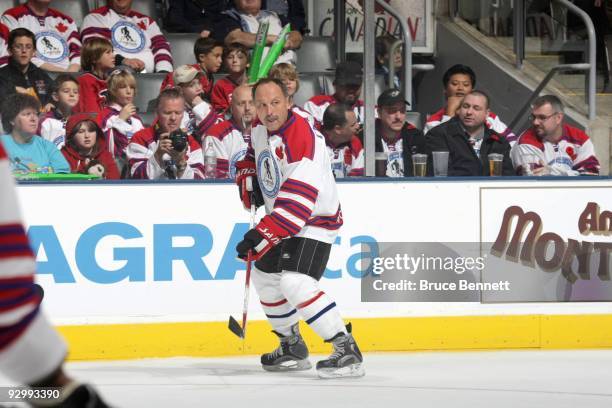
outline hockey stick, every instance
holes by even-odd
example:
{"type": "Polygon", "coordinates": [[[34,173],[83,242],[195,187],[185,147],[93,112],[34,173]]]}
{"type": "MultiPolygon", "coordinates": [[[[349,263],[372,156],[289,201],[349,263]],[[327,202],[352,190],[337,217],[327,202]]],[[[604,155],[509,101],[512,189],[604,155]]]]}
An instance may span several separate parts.
{"type": "MultiPolygon", "coordinates": [[[[242,327],[230,314],[228,325],[229,330],[233,332],[237,336],[244,340],[246,335],[247,314],[248,310],[250,289],[250,278],[252,262],[252,252],[250,249],[247,254],[246,276],[245,281],[245,289],[243,302],[242,327]]],[[[250,229],[254,228],[254,222],[256,211],[255,205],[251,203],[250,216],[250,229]]]]}

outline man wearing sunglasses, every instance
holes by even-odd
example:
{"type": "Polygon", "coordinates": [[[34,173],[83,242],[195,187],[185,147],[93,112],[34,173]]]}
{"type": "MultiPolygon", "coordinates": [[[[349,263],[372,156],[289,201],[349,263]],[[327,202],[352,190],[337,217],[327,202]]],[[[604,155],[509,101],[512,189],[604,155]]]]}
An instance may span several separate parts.
{"type": "Polygon", "coordinates": [[[518,142],[511,151],[511,157],[515,167],[521,174],[537,176],[547,175],[562,176],[589,175],[598,175],[600,166],[596,156],[593,144],[588,136],[581,130],[564,123],[564,106],[560,99],[553,95],[545,95],[536,99],[533,103],[530,117],[531,127],[522,134],[518,142]]]}

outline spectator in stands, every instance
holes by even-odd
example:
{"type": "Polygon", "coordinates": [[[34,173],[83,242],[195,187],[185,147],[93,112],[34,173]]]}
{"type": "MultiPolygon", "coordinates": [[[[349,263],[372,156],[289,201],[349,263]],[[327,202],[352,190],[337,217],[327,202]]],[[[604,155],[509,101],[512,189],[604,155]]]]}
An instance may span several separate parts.
{"type": "Polygon", "coordinates": [[[164,29],[169,32],[184,33],[199,33],[201,37],[206,38],[214,31],[215,21],[219,19],[219,15],[225,8],[224,1],[214,0],[172,0],[169,4],[164,21],[164,29]]]}
{"type": "Polygon", "coordinates": [[[295,104],[293,98],[299,88],[299,79],[296,67],[294,65],[286,63],[279,63],[272,67],[269,73],[268,77],[281,80],[286,86],[289,96],[289,101],[292,111],[308,120],[312,127],[316,124],[311,114],[295,104]]]}
{"type": "Polygon", "coordinates": [[[331,163],[331,169],[335,178],[341,178],[353,176],[363,176],[364,172],[364,154],[363,147],[356,133],[359,127],[355,114],[351,108],[344,104],[338,103],[329,106],[324,113],[321,133],[325,137],[327,149],[331,163]]]}
{"type": "Polygon", "coordinates": [[[414,176],[412,161],[412,155],[418,153],[425,154],[427,151],[425,137],[421,131],[406,121],[406,112],[407,102],[404,94],[399,89],[386,89],[377,99],[377,111],[378,117],[375,123],[375,152],[384,156],[383,160],[376,160],[376,176],[399,177],[410,177],[414,176]]]}
{"type": "Polygon", "coordinates": [[[583,131],[564,123],[564,106],[560,99],[552,95],[545,95],[537,98],[533,103],[530,118],[532,126],[521,135],[511,152],[512,161],[519,172],[524,175],[551,175],[558,176],[599,175],[600,163],[595,154],[594,147],[589,137],[583,131]]]}
{"type": "Polygon", "coordinates": [[[118,56],[117,65],[125,64],[137,72],[171,72],[173,62],[168,41],[161,32],[155,20],[150,17],[131,10],[132,0],[108,0],[108,5],[97,9],[93,11],[85,17],[81,33],[83,44],[90,38],[100,37],[110,40],[118,56]]]}
{"type": "Polygon", "coordinates": [[[271,1],[262,0],[262,10],[276,13],[279,17],[283,26],[289,23],[292,29],[299,32],[303,35],[306,31],[307,27],[305,8],[304,10],[303,0],[269,0],[271,1]]]}
{"type": "Polygon", "coordinates": [[[108,105],[98,114],[98,121],[107,142],[109,151],[114,158],[118,159],[120,164],[125,157],[125,151],[129,142],[135,133],[145,128],[140,116],[139,118],[134,101],[137,90],[137,86],[136,79],[132,73],[125,69],[117,69],[109,75],[108,81],[108,105]]]}
{"type": "Polygon", "coordinates": [[[181,128],[185,130],[199,142],[211,126],[218,122],[219,117],[212,107],[204,98],[204,94],[201,85],[201,72],[189,65],[184,65],[177,68],[174,74],[174,82],[180,89],[183,95],[185,102],[185,110],[183,118],[181,122],[181,128]]]}
{"type": "Polygon", "coordinates": [[[69,164],[72,173],[78,173],[95,175],[107,179],[120,179],[119,171],[112,156],[106,148],[103,132],[97,124],[94,117],[88,114],[80,113],[71,116],[68,120],[66,126],[66,132],[67,136],[66,145],[60,150],[69,164]]]}
{"type": "Polygon", "coordinates": [[[56,78],[54,89],[52,93],[52,99],[54,107],[46,113],[40,120],[38,134],[45,139],[53,143],[59,150],[64,146],[66,133],[66,121],[79,101],[79,84],[77,80],[69,74],[61,74],[56,78]]]}
{"type": "MultiPolygon", "coordinates": [[[[214,74],[218,72],[222,66],[224,49],[222,43],[212,38],[198,38],[194,45],[194,52],[196,63],[191,66],[199,71],[199,77],[205,98],[210,101],[214,83],[214,74]]],[[[166,88],[174,85],[173,76],[170,72],[162,83],[160,91],[166,88]]]]}
{"type": "Polygon", "coordinates": [[[231,104],[232,94],[235,88],[247,82],[246,71],[248,64],[248,49],[242,45],[237,43],[233,43],[224,48],[223,58],[225,69],[229,74],[225,77],[220,79],[214,84],[211,98],[211,102],[216,112],[224,114],[227,112],[231,104]]]}
{"type": "Polygon", "coordinates": [[[359,99],[363,77],[362,68],[357,62],[347,61],[338,64],[336,68],[334,81],[335,93],[332,95],[321,95],[313,96],[309,101],[304,104],[304,109],[314,117],[316,124],[320,127],[322,122],[324,111],[330,104],[339,103],[343,103],[352,107],[357,117],[358,122],[363,126],[364,114],[364,105],[363,101],[359,99]]]}
{"type": "Polygon", "coordinates": [[[18,28],[27,28],[37,36],[36,54],[32,61],[36,66],[47,71],[64,72],[77,72],[80,67],[80,59],[81,43],[79,33],[75,21],[70,17],[50,7],[51,0],[28,0],[26,3],[5,11],[0,20],[11,30],[18,28]]]}
{"type": "MultiPolygon", "coordinates": [[[[261,0],[234,0],[234,7],[223,12],[224,18],[220,19],[214,34],[227,45],[237,42],[248,48],[254,48],[256,36],[261,21],[266,20],[269,22],[269,27],[266,41],[266,45],[271,45],[277,38],[283,27],[283,23],[276,13],[264,10],[262,8],[261,0]]],[[[296,63],[297,57],[294,50],[300,47],[303,39],[301,33],[293,28],[289,33],[285,46],[285,52],[278,57],[277,63],[284,62],[296,63]]],[[[266,47],[263,54],[264,58],[268,51],[268,47],[266,47]]]]}
{"type": "Polygon", "coordinates": [[[7,43],[8,45],[9,31],[10,31],[4,24],[0,23],[0,67],[6,66],[9,62],[9,55],[8,48],[7,43]]]}
{"type": "Polygon", "coordinates": [[[31,63],[33,57],[36,50],[36,42],[35,35],[27,29],[23,28],[18,28],[11,31],[9,35],[8,47],[9,47],[10,60],[8,65],[0,69],[0,95],[4,97],[18,93],[28,94],[36,97],[47,110],[51,107],[46,106],[51,100],[51,92],[53,88],[53,81],[46,72],[31,63]]]}
{"type": "Polygon", "coordinates": [[[138,179],[204,179],[204,169],[202,149],[199,144],[191,135],[187,136],[185,147],[175,145],[170,137],[176,131],[182,133],[180,126],[184,112],[185,100],[179,89],[169,88],[162,91],[158,99],[157,116],[157,123],[152,127],[146,128],[135,134],[127,148],[127,155],[130,172],[130,177],[138,179]]]}
{"type": "Polygon", "coordinates": [[[494,153],[503,154],[502,175],[508,176],[516,174],[510,158],[510,145],[506,138],[486,126],[486,121],[489,114],[489,97],[481,91],[473,90],[464,96],[464,98],[457,111],[457,115],[430,130],[426,136],[427,147],[429,152],[440,151],[449,151],[448,176],[486,176],[490,175],[488,155],[494,153]]]}
{"type": "MultiPolygon", "coordinates": [[[[429,116],[424,127],[425,134],[434,127],[449,120],[450,118],[454,117],[465,95],[469,94],[474,88],[476,84],[476,76],[473,70],[469,66],[457,64],[449,68],[445,73],[443,77],[443,85],[445,90],[446,106],[429,116]]],[[[496,114],[489,110],[485,125],[500,135],[504,136],[511,144],[516,140],[516,136],[496,114]]]]}
{"type": "Polygon", "coordinates": [[[236,172],[236,162],[241,160],[245,157],[250,139],[252,121],[255,119],[255,111],[251,86],[245,85],[240,85],[234,90],[231,105],[231,118],[215,125],[208,130],[202,144],[203,148],[206,148],[210,142],[213,146],[217,159],[217,178],[235,178],[236,172]]]}
{"type": "Polygon", "coordinates": [[[108,75],[115,67],[115,57],[112,44],[107,40],[103,38],[92,38],[85,42],[82,51],[81,63],[84,74],[78,77],[80,96],[75,112],[84,112],[97,113],[103,110],[107,99],[107,84],[106,79],[108,75]]]}
{"type": "Polygon", "coordinates": [[[5,100],[2,110],[2,120],[3,128],[8,134],[0,136],[0,140],[8,154],[12,171],[17,174],[38,173],[69,173],[70,169],[68,164],[54,144],[36,135],[39,120],[38,115],[41,106],[38,100],[30,95],[18,93],[10,96],[5,100]]]}
{"type": "Polygon", "coordinates": [[[396,48],[392,56],[391,55],[392,47],[397,40],[395,37],[388,35],[377,37],[375,43],[375,56],[376,60],[375,69],[375,74],[384,76],[385,84],[389,84],[389,77],[390,73],[389,68],[389,61],[392,57],[395,68],[395,71],[393,79],[394,88],[400,89],[400,78],[398,73],[402,72],[403,60],[402,51],[402,47],[400,46],[396,48]]]}

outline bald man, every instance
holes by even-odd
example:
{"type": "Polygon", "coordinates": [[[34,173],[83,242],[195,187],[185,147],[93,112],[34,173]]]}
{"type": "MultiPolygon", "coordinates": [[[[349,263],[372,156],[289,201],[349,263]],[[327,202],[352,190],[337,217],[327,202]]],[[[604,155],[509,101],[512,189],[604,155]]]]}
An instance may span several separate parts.
{"type": "Polygon", "coordinates": [[[252,88],[247,85],[240,85],[233,91],[232,100],[230,108],[231,114],[230,118],[210,128],[207,133],[203,144],[203,148],[207,147],[209,143],[212,143],[217,159],[217,178],[235,178],[236,170],[236,162],[243,159],[246,153],[251,133],[251,124],[255,115],[252,93],[252,88]]]}

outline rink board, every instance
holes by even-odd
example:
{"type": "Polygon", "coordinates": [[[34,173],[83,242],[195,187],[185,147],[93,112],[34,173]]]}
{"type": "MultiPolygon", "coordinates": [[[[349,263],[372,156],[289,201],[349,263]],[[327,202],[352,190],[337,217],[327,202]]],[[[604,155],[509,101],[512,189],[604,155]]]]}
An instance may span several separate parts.
{"type": "MultiPolygon", "coordinates": [[[[19,185],[24,216],[37,254],[39,283],[45,288],[44,309],[70,342],[72,359],[122,358],[179,355],[207,356],[262,352],[274,342],[253,291],[251,296],[249,338],[244,345],[225,329],[228,315],[240,316],[244,281],[244,265],[234,259],[234,247],[248,227],[248,214],[240,206],[235,186],[229,183],[123,184],[80,184],[19,185]]],[[[362,242],[474,242],[495,240],[505,209],[514,205],[541,215],[543,228],[565,238],[610,241],[610,234],[581,234],[576,223],[586,204],[595,202],[602,210],[612,211],[611,179],[507,180],[428,180],[418,181],[375,181],[338,183],[345,223],[333,249],[321,287],[334,298],[346,320],[350,318],[365,351],[429,349],[608,347],[612,346],[611,302],[482,304],[477,302],[370,303],[361,301],[359,260],[362,242]]],[[[328,348],[305,330],[314,353],[328,348]]]]}

